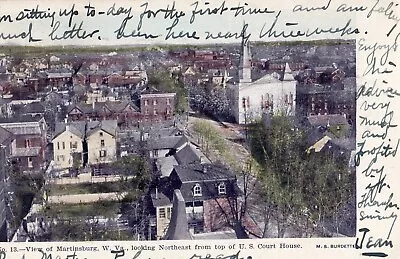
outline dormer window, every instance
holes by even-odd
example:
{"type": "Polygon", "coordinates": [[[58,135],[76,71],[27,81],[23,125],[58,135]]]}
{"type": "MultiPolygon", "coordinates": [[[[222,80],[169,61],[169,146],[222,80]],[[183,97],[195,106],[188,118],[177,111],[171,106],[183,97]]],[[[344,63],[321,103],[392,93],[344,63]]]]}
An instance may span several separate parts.
{"type": "Polygon", "coordinates": [[[193,188],[193,196],[202,196],[202,189],[200,185],[198,184],[196,184],[193,188]]]}
{"type": "Polygon", "coordinates": [[[221,194],[226,194],[226,187],[225,183],[220,183],[218,186],[218,193],[221,194]]]}

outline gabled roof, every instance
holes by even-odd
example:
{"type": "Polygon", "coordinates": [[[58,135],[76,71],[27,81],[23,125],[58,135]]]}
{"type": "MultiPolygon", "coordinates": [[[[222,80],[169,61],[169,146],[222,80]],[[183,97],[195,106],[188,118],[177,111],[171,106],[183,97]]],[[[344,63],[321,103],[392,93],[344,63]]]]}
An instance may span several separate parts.
{"type": "Polygon", "coordinates": [[[59,135],[66,131],[67,125],[68,127],[69,132],[70,132],[82,139],[84,139],[85,138],[86,122],[82,122],[81,121],[77,122],[71,122],[67,124],[65,123],[56,123],[54,137],[53,135],[53,139],[57,138],[59,135]]]}
{"type": "Polygon", "coordinates": [[[188,165],[194,163],[200,163],[201,161],[201,156],[195,151],[191,145],[186,145],[181,149],[174,155],[176,159],[180,165],[188,165]]]}
{"type": "Polygon", "coordinates": [[[132,101],[124,100],[125,101],[115,102],[106,102],[105,105],[112,111],[117,112],[121,112],[125,110],[128,106],[132,107],[135,111],[139,111],[139,109],[132,101]]]}
{"type": "Polygon", "coordinates": [[[176,149],[180,147],[185,143],[187,142],[187,138],[183,136],[166,136],[168,137],[153,138],[148,141],[148,146],[150,150],[172,149],[176,149]]]}
{"type": "Polygon", "coordinates": [[[86,114],[96,112],[101,112],[105,109],[109,110],[111,112],[123,112],[126,107],[128,106],[132,107],[135,111],[139,111],[139,109],[133,102],[124,100],[126,101],[111,102],[113,101],[101,102],[95,102],[94,105],[92,104],[81,103],[77,104],[70,105],[68,108],[67,113],[69,113],[75,108],[79,110],[84,114],[86,114]]]}
{"type": "Polygon", "coordinates": [[[111,135],[112,136],[116,136],[118,126],[117,124],[117,120],[103,120],[101,121],[97,121],[87,122],[87,132],[86,136],[89,137],[96,132],[100,131],[101,130],[111,135]]]}

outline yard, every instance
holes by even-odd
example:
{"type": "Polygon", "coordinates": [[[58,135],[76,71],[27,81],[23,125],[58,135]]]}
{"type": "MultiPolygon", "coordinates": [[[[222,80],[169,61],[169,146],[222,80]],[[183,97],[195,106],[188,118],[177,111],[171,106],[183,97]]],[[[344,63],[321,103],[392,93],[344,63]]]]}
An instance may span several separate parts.
{"type": "Polygon", "coordinates": [[[62,204],[52,204],[48,206],[43,210],[43,214],[48,217],[55,218],[67,218],[86,217],[99,216],[110,217],[115,216],[119,211],[122,204],[114,201],[99,201],[99,202],[84,204],[70,204],[66,205],[62,204]]]}
{"type": "Polygon", "coordinates": [[[56,184],[52,184],[48,186],[48,196],[59,195],[83,194],[94,193],[102,193],[121,192],[130,190],[131,185],[129,181],[119,181],[115,182],[91,183],[70,184],[66,184],[60,185],[56,184]]]}

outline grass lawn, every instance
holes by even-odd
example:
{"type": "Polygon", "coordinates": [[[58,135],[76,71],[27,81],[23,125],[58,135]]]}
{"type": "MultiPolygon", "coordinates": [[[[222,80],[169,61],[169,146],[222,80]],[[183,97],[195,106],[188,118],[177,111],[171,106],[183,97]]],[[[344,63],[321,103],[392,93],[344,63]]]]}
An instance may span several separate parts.
{"type": "Polygon", "coordinates": [[[76,217],[97,216],[101,216],[110,217],[118,213],[121,205],[120,203],[113,201],[100,201],[95,203],[83,204],[52,204],[45,208],[43,212],[44,215],[55,218],[59,217],[63,218],[76,217]]]}
{"type": "Polygon", "coordinates": [[[122,182],[118,181],[116,182],[94,183],[71,184],[59,185],[53,184],[48,187],[49,192],[48,193],[50,196],[55,195],[65,195],[78,194],[99,193],[103,193],[118,192],[129,191],[130,187],[130,182],[122,182]]]}

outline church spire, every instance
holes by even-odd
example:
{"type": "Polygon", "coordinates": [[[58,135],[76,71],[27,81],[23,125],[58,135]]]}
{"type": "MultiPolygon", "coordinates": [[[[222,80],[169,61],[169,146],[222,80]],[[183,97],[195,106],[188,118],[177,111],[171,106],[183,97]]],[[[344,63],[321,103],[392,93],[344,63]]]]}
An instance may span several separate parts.
{"type": "Polygon", "coordinates": [[[293,81],[295,80],[289,65],[290,64],[286,63],[283,76],[282,81],[293,81]]]}
{"type": "Polygon", "coordinates": [[[249,47],[249,42],[243,37],[242,36],[241,51],[240,70],[240,83],[250,83],[251,81],[251,59],[252,61],[250,46],[249,47]]]}

